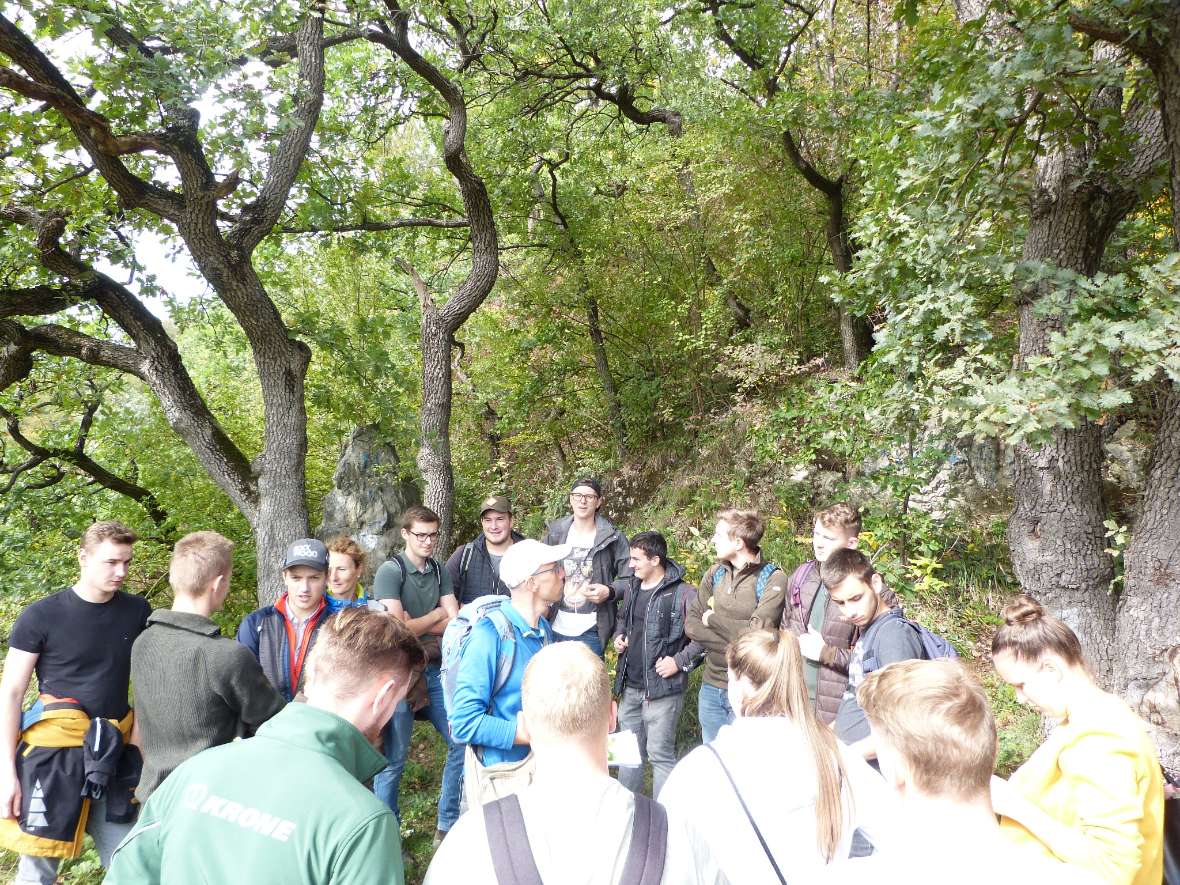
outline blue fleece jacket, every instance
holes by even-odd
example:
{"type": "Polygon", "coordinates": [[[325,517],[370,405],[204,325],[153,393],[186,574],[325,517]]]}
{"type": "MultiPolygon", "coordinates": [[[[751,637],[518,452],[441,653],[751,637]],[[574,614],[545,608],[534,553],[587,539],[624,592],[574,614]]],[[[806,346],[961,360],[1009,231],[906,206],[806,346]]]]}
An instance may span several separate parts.
{"type": "Polygon", "coordinates": [[[534,630],[512,604],[507,601],[500,609],[507,617],[512,627],[515,644],[512,668],[506,683],[492,696],[500,653],[500,638],[495,625],[489,618],[483,618],[474,625],[462,653],[449,720],[453,738],[458,743],[469,744],[481,754],[483,765],[522,760],[529,751],[528,745],[513,745],[517,729],[517,717],[521,709],[520,691],[525,669],[530,659],[551,641],[551,629],[543,617],[534,630]]]}

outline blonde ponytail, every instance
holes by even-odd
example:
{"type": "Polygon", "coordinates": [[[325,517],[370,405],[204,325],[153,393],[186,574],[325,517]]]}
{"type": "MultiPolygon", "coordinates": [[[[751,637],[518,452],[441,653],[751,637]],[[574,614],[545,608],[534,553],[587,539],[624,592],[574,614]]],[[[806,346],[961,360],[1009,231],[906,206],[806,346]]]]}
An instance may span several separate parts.
{"type": "Polygon", "coordinates": [[[834,733],[817,720],[807,692],[798,640],[788,631],[757,630],[749,632],[730,645],[726,656],[731,678],[745,678],[755,690],[743,701],[739,714],[749,717],[787,717],[800,729],[815,766],[817,791],[816,808],[816,829],[819,852],[828,864],[834,859],[844,827],[842,788],[845,772],[834,733]]]}

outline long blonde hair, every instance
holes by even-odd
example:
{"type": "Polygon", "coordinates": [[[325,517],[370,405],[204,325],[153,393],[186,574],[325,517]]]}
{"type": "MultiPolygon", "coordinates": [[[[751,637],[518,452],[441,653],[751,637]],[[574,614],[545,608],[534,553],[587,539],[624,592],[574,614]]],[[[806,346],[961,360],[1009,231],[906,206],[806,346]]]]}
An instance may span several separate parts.
{"type": "Polygon", "coordinates": [[[738,712],[747,717],[787,717],[800,729],[815,765],[817,790],[816,809],[817,846],[827,864],[834,859],[844,827],[844,813],[841,788],[846,775],[834,733],[817,720],[805,684],[802,659],[797,638],[787,631],[758,630],[749,632],[730,645],[726,655],[731,678],[745,678],[754,688],[753,694],[746,698],[738,712]]]}

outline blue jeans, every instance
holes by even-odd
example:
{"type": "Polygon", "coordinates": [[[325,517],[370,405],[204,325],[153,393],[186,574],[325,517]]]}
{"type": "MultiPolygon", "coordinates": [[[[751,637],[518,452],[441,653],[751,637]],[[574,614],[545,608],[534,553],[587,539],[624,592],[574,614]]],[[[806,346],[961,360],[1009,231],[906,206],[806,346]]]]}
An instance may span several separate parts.
{"type": "Polygon", "coordinates": [[[708,684],[702,683],[698,697],[698,716],[701,728],[703,742],[708,743],[714,740],[722,726],[733,723],[735,717],[729,701],[726,689],[718,688],[708,684]]]}
{"type": "Polygon", "coordinates": [[[595,654],[601,658],[604,652],[603,646],[598,634],[597,625],[579,636],[567,636],[562,634],[554,633],[554,642],[571,641],[580,641],[587,645],[595,654]]]}
{"type": "MultiPolygon", "coordinates": [[[[444,832],[449,831],[459,816],[459,806],[463,773],[464,745],[451,742],[443,698],[443,692],[438,663],[432,663],[424,670],[430,701],[425,711],[434,727],[447,741],[448,748],[438,806],[437,828],[444,832]]],[[[398,706],[383,733],[384,753],[388,764],[373,780],[373,793],[393,811],[400,825],[401,820],[398,799],[401,778],[412,735],[414,716],[404,699],[398,706]]]]}
{"type": "MultiPolygon", "coordinates": [[[[665,781],[676,763],[676,730],[684,700],[683,692],[652,700],[646,699],[643,691],[627,684],[624,688],[618,707],[618,728],[634,732],[637,736],[642,757],[651,763],[653,771],[653,796],[657,799],[665,781]]],[[[619,766],[618,781],[636,794],[642,790],[644,778],[643,766],[633,767],[619,766]]]]}

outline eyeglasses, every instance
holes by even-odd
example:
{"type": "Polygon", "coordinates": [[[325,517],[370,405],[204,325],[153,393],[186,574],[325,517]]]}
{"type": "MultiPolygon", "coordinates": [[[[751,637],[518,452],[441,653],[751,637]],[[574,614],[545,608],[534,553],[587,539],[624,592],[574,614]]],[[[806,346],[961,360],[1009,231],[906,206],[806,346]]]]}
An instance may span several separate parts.
{"type": "Polygon", "coordinates": [[[559,564],[555,564],[553,567],[534,572],[533,577],[542,575],[553,572],[554,573],[559,573],[564,571],[563,567],[559,564]]]}
{"type": "Polygon", "coordinates": [[[581,503],[585,503],[592,502],[598,498],[598,495],[594,493],[580,493],[574,492],[569,495],[571,500],[581,503]]]}
{"type": "Polygon", "coordinates": [[[425,532],[416,532],[411,530],[407,530],[410,535],[417,539],[420,543],[424,543],[438,539],[439,533],[437,530],[433,532],[423,533],[425,532]]]}

